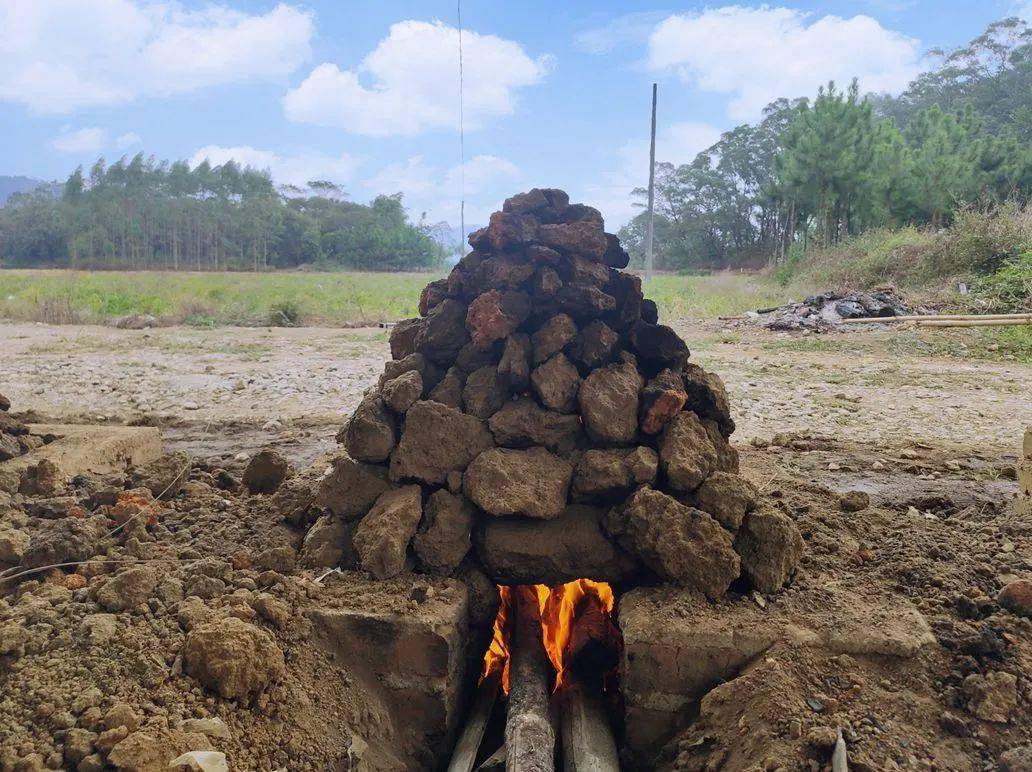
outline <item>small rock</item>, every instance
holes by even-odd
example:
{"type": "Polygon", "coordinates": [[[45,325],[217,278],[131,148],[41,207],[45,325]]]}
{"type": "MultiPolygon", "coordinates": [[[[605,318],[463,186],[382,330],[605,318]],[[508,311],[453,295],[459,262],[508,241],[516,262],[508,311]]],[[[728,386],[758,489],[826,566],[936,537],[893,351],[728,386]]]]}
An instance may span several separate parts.
{"type": "Polygon", "coordinates": [[[191,466],[190,456],[184,452],[176,452],[166,454],[155,461],[132,470],[130,476],[130,483],[133,488],[147,488],[153,496],[166,500],[173,498],[182,490],[183,485],[188,479],[191,466]]]}
{"type": "Polygon", "coordinates": [[[680,413],[687,400],[687,396],[681,376],[671,369],[663,369],[657,376],[647,383],[641,394],[640,421],[641,430],[647,434],[658,434],[670,420],[680,413]]]}
{"type": "Polygon", "coordinates": [[[572,413],[576,408],[578,391],[581,385],[581,379],[577,369],[564,354],[558,353],[534,369],[530,376],[531,384],[537,397],[546,408],[562,413],[572,413]]]}
{"type": "Polygon", "coordinates": [[[459,367],[450,367],[440,382],[429,392],[428,399],[453,408],[459,409],[462,405],[462,392],[464,385],[465,375],[459,367]]]}
{"type": "Polygon", "coordinates": [[[439,490],[431,495],[427,500],[423,525],[413,540],[414,551],[426,567],[436,574],[449,575],[456,569],[470,549],[472,528],[474,517],[474,507],[462,496],[439,490]]]}
{"type": "Polygon", "coordinates": [[[410,370],[384,383],[382,390],[382,399],[390,409],[399,414],[404,413],[421,397],[424,387],[422,375],[418,370],[410,370]]]}
{"type": "Polygon", "coordinates": [[[619,582],[632,576],[638,567],[635,561],[605,536],[600,524],[604,510],[582,505],[570,505],[558,518],[543,521],[517,517],[489,518],[477,528],[476,553],[480,563],[491,579],[491,589],[497,584],[545,583],[552,585],[573,581],[582,578],[591,578],[598,581],[619,582]]]}
{"type": "Polygon", "coordinates": [[[378,463],[386,461],[395,445],[396,433],[394,418],[386,406],[381,396],[374,393],[366,395],[339,434],[337,438],[344,446],[351,457],[359,461],[378,463]]]}
{"type": "Polygon", "coordinates": [[[563,414],[541,408],[532,398],[525,397],[507,403],[489,419],[488,425],[497,444],[504,447],[521,448],[540,445],[554,452],[563,453],[573,449],[582,433],[581,419],[575,414],[563,414]]]}
{"type": "Polygon", "coordinates": [[[1032,580],[1024,579],[1019,579],[1010,582],[1000,591],[997,600],[1001,607],[1015,614],[1026,617],[1032,617],[1032,580]]]}
{"type": "Polygon", "coordinates": [[[650,483],[655,479],[658,467],[658,457],[655,451],[645,445],[632,449],[590,449],[581,454],[574,471],[572,491],[577,500],[600,500],[625,495],[637,485],[650,483]]]}
{"type": "Polygon", "coordinates": [[[538,231],[538,238],[542,244],[565,253],[577,254],[601,261],[608,248],[608,243],[601,221],[580,221],[576,222],[542,225],[538,231]]]}
{"type": "Polygon", "coordinates": [[[355,524],[348,522],[336,515],[329,514],[319,517],[305,536],[300,555],[301,564],[308,567],[332,568],[337,566],[348,567],[354,564],[357,557],[354,550],[353,539],[355,524]]]}
{"type": "Polygon", "coordinates": [[[129,610],[146,601],[151,595],[158,583],[159,577],[157,571],[151,566],[142,565],[127,568],[106,581],[97,592],[96,597],[98,603],[107,610],[113,612],[119,612],[129,610]]]}
{"type": "Polygon", "coordinates": [[[469,306],[466,322],[473,345],[482,350],[487,350],[496,341],[504,339],[511,335],[530,313],[531,303],[529,296],[521,292],[500,292],[496,288],[479,295],[469,306]]]}
{"type": "Polygon", "coordinates": [[[994,723],[1008,723],[1012,713],[1017,707],[1017,678],[1012,674],[1000,671],[992,671],[984,676],[976,673],[968,676],[963,683],[963,690],[968,699],[968,708],[977,718],[994,723]]]}
{"type": "Polygon", "coordinates": [[[713,600],[722,597],[740,572],[741,562],[733,548],[731,535],[707,513],[686,506],[660,491],[643,486],[630,498],[621,514],[614,513],[609,522],[609,532],[662,578],[685,584],[704,593],[713,600]]]}
{"type": "MultiPolygon", "coordinates": [[[[838,733],[835,728],[824,726],[812,728],[806,735],[806,743],[820,753],[830,753],[834,748],[838,737],[838,733]]],[[[807,702],[815,712],[823,712],[824,706],[819,701],[812,698],[807,698],[807,702]]]]}
{"type": "Polygon", "coordinates": [[[282,482],[291,474],[292,468],[288,461],[277,451],[271,448],[265,448],[260,451],[250,460],[243,474],[242,482],[251,494],[269,494],[277,490],[282,482]]]}
{"type": "Polygon", "coordinates": [[[488,419],[508,401],[510,394],[504,380],[499,376],[496,366],[485,366],[476,370],[468,376],[462,394],[462,399],[465,412],[484,420],[488,419]]]}
{"type": "Polygon", "coordinates": [[[668,423],[661,436],[659,444],[660,461],[671,487],[683,491],[691,491],[699,487],[717,466],[717,454],[704,425],[692,411],[684,410],[668,423]]]}
{"type": "Polygon", "coordinates": [[[741,557],[742,570],[758,591],[766,593],[776,592],[791,579],[802,557],[804,544],[802,536],[794,522],[784,514],[774,510],[756,510],[746,515],[734,542],[734,548],[741,557]]]}
{"type": "Polygon", "coordinates": [[[580,409],[588,435],[597,442],[620,444],[632,443],[637,435],[639,395],[645,382],[632,362],[623,362],[594,370],[584,381],[578,394],[580,409]]]}
{"type": "Polygon", "coordinates": [[[231,733],[227,724],[221,718],[194,718],[183,721],[180,728],[186,732],[201,734],[210,737],[222,739],[231,739],[231,733]]]}
{"type": "Polygon", "coordinates": [[[187,634],[182,653],[185,671],[226,699],[248,699],[258,694],[285,675],[285,666],[282,652],[268,633],[252,625],[232,617],[198,625],[187,634]]]}
{"type": "Polygon", "coordinates": [[[411,407],[406,416],[404,431],[397,448],[391,457],[390,478],[396,481],[416,479],[430,484],[440,485],[446,482],[447,474],[452,471],[462,472],[475,457],[494,444],[491,434],[482,420],[433,401],[419,401],[411,407]]]}
{"type": "Polygon", "coordinates": [[[1012,748],[1001,754],[998,760],[999,766],[999,772],[1032,772],[1032,744],[1025,745],[1012,748]]]}
{"type": "Polygon", "coordinates": [[[346,456],[341,455],[334,459],[330,473],[320,481],[314,500],[315,505],[326,509],[345,520],[355,520],[366,514],[378,497],[390,487],[385,470],[379,466],[358,462],[346,456]]]}
{"type": "Polygon", "coordinates": [[[467,496],[476,504],[492,515],[520,515],[542,519],[550,519],[558,516],[565,509],[573,468],[571,464],[540,447],[535,447],[525,450],[495,448],[480,454],[469,466],[464,475],[464,489],[467,496]]]}
{"type": "Polygon", "coordinates": [[[568,314],[558,314],[552,317],[535,332],[531,338],[533,353],[533,364],[538,365],[546,361],[559,352],[576,337],[578,331],[575,322],[568,314]]]}
{"type": "Polygon", "coordinates": [[[117,634],[118,618],[114,613],[98,613],[85,616],[82,623],[82,628],[88,641],[94,645],[101,645],[110,641],[117,634]]]}
{"type": "Polygon", "coordinates": [[[858,512],[868,508],[870,504],[870,496],[865,492],[857,490],[851,490],[842,495],[839,500],[840,509],[846,512],[858,512]]]}
{"type": "Polygon", "coordinates": [[[520,392],[525,391],[529,383],[531,349],[530,338],[524,334],[518,334],[507,337],[502,356],[497,367],[497,375],[507,390],[520,392]]]}
{"type": "Polygon", "coordinates": [[[751,483],[735,474],[717,471],[711,474],[695,492],[693,498],[696,507],[710,514],[727,529],[734,531],[738,530],[746,514],[754,509],[760,493],[751,483]]]}
{"type": "Polygon", "coordinates": [[[30,535],[23,530],[15,529],[0,530],[0,564],[16,564],[20,563],[30,542],[30,535]]]}
{"type": "Polygon", "coordinates": [[[126,727],[129,732],[137,731],[141,723],[141,719],[134,709],[129,704],[120,702],[113,705],[104,716],[103,723],[104,729],[108,730],[120,727],[126,727]]]}
{"type": "Polygon", "coordinates": [[[421,489],[418,485],[410,485],[388,491],[381,495],[367,515],[361,520],[353,536],[353,541],[362,568],[380,579],[392,577],[404,570],[407,550],[422,517],[421,489]]]}
{"type": "Polygon", "coordinates": [[[570,359],[586,372],[604,365],[609,362],[620,339],[619,335],[601,320],[595,320],[585,326],[567,348],[567,353],[570,359]]]}
{"type": "Polygon", "coordinates": [[[70,764],[75,765],[94,752],[94,744],[98,737],[97,733],[81,728],[71,728],[66,731],[63,742],[64,750],[64,760],[70,764]]]}

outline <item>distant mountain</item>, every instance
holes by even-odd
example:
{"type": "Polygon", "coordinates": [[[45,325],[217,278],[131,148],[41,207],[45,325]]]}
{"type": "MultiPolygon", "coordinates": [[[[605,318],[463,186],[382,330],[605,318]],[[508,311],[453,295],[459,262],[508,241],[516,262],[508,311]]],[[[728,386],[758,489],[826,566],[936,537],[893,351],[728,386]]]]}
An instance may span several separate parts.
{"type": "Polygon", "coordinates": [[[0,206],[4,206],[11,195],[19,193],[29,192],[41,186],[48,186],[55,197],[60,194],[60,185],[55,182],[49,182],[24,176],[10,176],[0,175],[0,206]]]}

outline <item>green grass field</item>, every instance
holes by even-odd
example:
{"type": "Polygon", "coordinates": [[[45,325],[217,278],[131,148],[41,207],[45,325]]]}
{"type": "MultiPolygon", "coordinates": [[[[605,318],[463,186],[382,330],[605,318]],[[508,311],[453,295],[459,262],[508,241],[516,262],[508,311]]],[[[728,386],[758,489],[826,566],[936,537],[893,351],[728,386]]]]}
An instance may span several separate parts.
{"type": "MultiPolygon", "coordinates": [[[[51,270],[4,270],[0,272],[0,318],[57,324],[74,323],[108,323],[131,314],[150,314],[166,324],[212,325],[310,325],[355,326],[416,316],[420,289],[438,275],[421,273],[242,273],[86,272],[51,270]]],[[[660,275],[646,289],[646,294],[658,303],[662,319],[710,318],[788,301],[789,291],[762,277],[722,273],[703,276],[660,275]]]]}

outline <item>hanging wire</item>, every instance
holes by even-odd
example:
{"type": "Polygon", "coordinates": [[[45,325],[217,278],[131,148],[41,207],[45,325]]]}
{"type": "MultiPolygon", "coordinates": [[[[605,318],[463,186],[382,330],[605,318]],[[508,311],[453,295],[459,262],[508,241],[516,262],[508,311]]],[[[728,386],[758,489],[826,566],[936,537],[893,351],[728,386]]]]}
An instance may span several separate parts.
{"type": "Polygon", "coordinates": [[[466,233],[464,215],[465,198],[464,133],[463,68],[462,30],[461,7],[461,0],[457,0],[457,17],[459,64],[459,121],[460,143],[460,253],[464,251],[463,245],[466,238],[466,233]]]}

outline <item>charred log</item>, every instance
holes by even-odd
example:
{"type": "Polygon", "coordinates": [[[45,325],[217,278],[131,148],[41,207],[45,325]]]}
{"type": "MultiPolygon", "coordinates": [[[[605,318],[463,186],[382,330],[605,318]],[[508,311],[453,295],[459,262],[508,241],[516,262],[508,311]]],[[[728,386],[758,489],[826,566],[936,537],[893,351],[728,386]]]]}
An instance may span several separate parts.
{"type": "Polygon", "coordinates": [[[536,594],[531,586],[518,586],[513,591],[515,615],[511,648],[509,701],[505,737],[507,752],[506,768],[508,772],[551,772],[555,769],[554,762],[555,735],[549,715],[551,675],[552,669],[542,642],[540,611],[536,594]]]}

